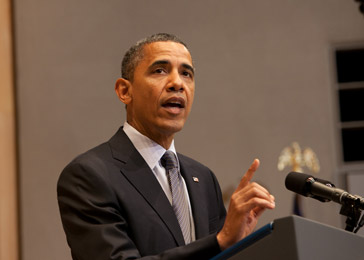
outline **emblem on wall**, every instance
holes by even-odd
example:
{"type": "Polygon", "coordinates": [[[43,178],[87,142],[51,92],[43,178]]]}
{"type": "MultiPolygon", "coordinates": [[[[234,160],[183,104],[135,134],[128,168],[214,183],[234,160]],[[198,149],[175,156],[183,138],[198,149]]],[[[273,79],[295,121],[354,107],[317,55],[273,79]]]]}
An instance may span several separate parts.
{"type": "MultiPolygon", "coordinates": [[[[303,173],[303,167],[305,167],[310,171],[317,174],[320,170],[320,166],[318,158],[314,151],[309,147],[302,150],[298,142],[294,142],[289,146],[284,148],[280,154],[278,160],[278,164],[277,166],[279,171],[282,171],[287,168],[290,168],[290,171],[303,173]]],[[[295,194],[293,206],[293,214],[303,216],[303,213],[301,203],[301,195],[295,194]]]]}

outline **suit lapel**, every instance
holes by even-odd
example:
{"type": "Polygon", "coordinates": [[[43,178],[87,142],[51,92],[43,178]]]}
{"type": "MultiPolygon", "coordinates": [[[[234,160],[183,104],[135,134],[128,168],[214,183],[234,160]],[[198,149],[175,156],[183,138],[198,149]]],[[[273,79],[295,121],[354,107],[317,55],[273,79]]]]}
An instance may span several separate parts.
{"type": "Polygon", "coordinates": [[[195,227],[196,239],[201,238],[209,234],[208,211],[205,205],[205,203],[201,203],[201,199],[203,198],[200,185],[204,185],[203,184],[195,181],[193,178],[199,176],[199,172],[196,171],[193,166],[186,161],[183,156],[179,154],[178,158],[179,158],[181,170],[181,173],[185,180],[188,189],[189,195],[195,227]]]}
{"type": "Polygon", "coordinates": [[[172,208],[167,198],[158,181],[145,161],[135,148],[121,127],[118,132],[109,141],[114,159],[121,161],[123,165],[121,168],[121,172],[127,179],[144,198],[148,203],[156,212],[168,228],[174,237],[178,246],[184,245],[184,239],[176,217],[172,208]]]}

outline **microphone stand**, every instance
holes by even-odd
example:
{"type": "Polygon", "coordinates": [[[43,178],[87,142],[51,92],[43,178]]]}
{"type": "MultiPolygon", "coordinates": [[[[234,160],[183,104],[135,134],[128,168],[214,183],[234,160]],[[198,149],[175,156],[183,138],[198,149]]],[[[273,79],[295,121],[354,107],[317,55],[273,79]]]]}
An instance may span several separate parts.
{"type": "MultiPolygon", "coordinates": [[[[362,207],[360,198],[356,197],[352,195],[348,194],[347,196],[344,196],[342,206],[340,212],[340,214],[345,216],[347,217],[346,222],[346,226],[345,230],[352,232],[353,232],[356,227],[358,226],[358,222],[360,218],[361,214],[361,207],[362,207]]],[[[364,214],[360,221],[359,226],[355,231],[354,234],[358,231],[360,227],[364,225],[364,214]]]]}
{"type": "Polygon", "coordinates": [[[357,233],[360,228],[364,225],[364,213],[363,216],[362,216],[360,221],[357,227],[354,232],[355,233],[357,233]]]}

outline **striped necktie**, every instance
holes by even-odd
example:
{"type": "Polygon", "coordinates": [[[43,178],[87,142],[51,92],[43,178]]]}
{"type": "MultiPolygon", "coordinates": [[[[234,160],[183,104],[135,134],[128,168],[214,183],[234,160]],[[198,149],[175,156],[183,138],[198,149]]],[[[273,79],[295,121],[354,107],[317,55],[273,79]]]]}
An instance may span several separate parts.
{"type": "Polygon", "coordinates": [[[177,159],[174,153],[170,151],[166,151],[162,158],[162,164],[165,168],[167,173],[169,183],[172,195],[172,206],[182,231],[185,242],[185,244],[191,243],[191,229],[189,209],[188,203],[186,198],[185,189],[184,189],[182,177],[178,169],[178,164],[177,159]]]}

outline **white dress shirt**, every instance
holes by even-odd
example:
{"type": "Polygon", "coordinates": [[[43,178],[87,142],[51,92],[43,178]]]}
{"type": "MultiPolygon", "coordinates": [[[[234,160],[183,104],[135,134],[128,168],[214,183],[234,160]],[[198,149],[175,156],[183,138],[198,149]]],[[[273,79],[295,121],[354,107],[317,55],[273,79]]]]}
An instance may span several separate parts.
{"type": "MultiPolygon", "coordinates": [[[[125,121],[123,129],[126,134],[148,165],[154,174],[160,184],[171,205],[172,203],[172,195],[166,172],[165,168],[161,165],[161,159],[166,151],[166,149],[149,138],[140,133],[136,129],[126,122],[125,121]]],[[[192,236],[191,241],[195,241],[195,233],[194,224],[188,192],[186,184],[183,177],[182,178],[186,196],[189,206],[190,217],[191,223],[191,232],[192,236]]],[[[174,139],[171,145],[168,150],[173,152],[176,156],[178,163],[178,168],[180,168],[179,163],[178,157],[174,145],[174,139]]]]}

